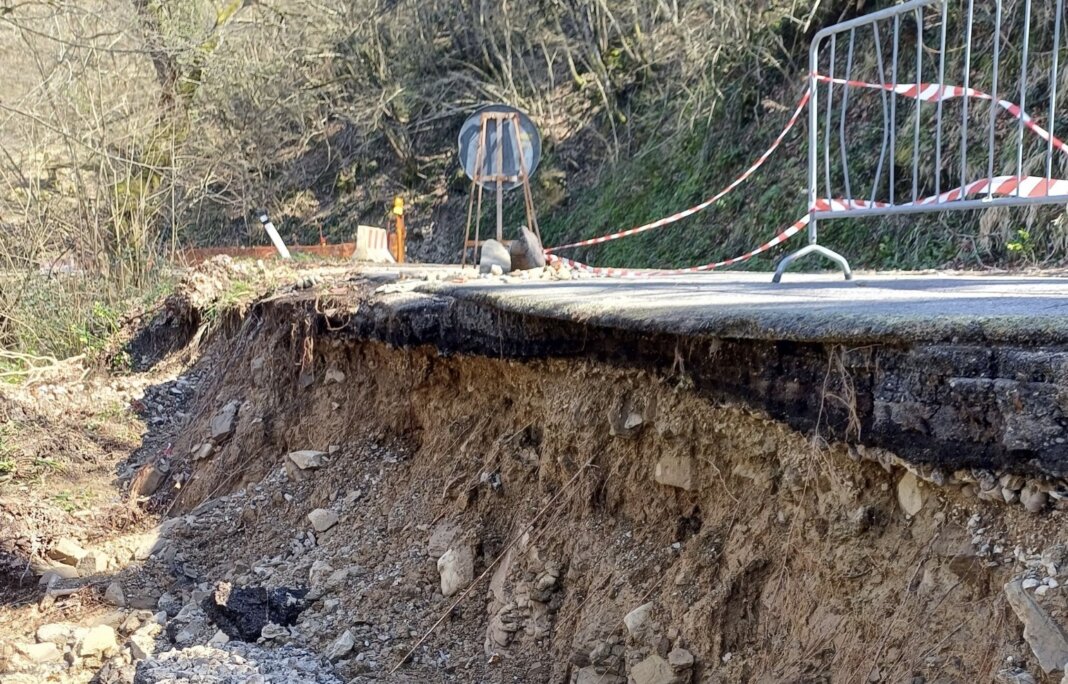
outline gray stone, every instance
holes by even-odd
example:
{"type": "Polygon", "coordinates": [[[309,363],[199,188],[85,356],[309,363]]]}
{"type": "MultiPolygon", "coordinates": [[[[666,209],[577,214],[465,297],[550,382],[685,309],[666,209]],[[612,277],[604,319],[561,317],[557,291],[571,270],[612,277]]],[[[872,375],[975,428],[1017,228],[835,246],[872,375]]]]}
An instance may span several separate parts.
{"type": "Polygon", "coordinates": [[[1043,671],[1049,674],[1055,671],[1061,671],[1068,662],[1068,638],[1060,625],[1055,622],[1048,613],[1027,594],[1019,580],[1015,580],[1005,585],[1004,590],[1007,601],[1023,625],[1023,635],[1043,671]]]}
{"type": "Polygon", "coordinates": [[[231,400],[210,420],[210,435],[212,440],[217,444],[221,443],[227,439],[233,434],[240,403],[236,400],[231,400]]]}
{"type": "Polygon", "coordinates": [[[543,245],[534,232],[524,226],[520,228],[520,236],[510,244],[509,251],[512,270],[525,270],[544,267],[546,263],[543,245]]]}
{"type": "Polygon", "coordinates": [[[210,457],[214,453],[215,445],[211,442],[205,442],[205,443],[198,445],[192,457],[196,461],[202,460],[210,457]]]}
{"type": "Polygon", "coordinates": [[[112,606],[121,607],[126,607],[126,599],[124,590],[122,584],[117,581],[113,581],[108,586],[105,592],[104,597],[105,602],[112,606]]]}
{"type": "Polygon", "coordinates": [[[80,576],[79,572],[76,568],[63,564],[57,564],[45,571],[42,575],[39,581],[40,586],[48,587],[60,580],[71,579],[75,579],[80,576]]]}
{"type": "Polygon", "coordinates": [[[465,546],[451,548],[437,560],[437,566],[440,576],[442,594],[446,597],[450,597],[469,585],[474,579],[473,552],[465,546]]]}
{"type": "Polygon", "coordinates": [[[897,489],[897,497],[899,504],[904,512],[910,516],[915,516],[923,507],[925,498],[921,483],[914,473],[907,471],[898,482],[897,489]]]}
{"type": "Polygon", "coordinates": [[[349,654],[353,649],[355,645],[355,638],[351,630],[347,630],[342,634],[330,645],[325,654],[328,659],[332,662],[336,662],[349,654]]]}
{"type": "Polygon", "coordinates": [[[308,514],[308,518],[316,532],[324,532],[334,526],[338,521],[339,517],[337,513],[329,509],[318,508],[308,514]]]}
{"type": "Polygon", "coordinates": [[[437,524],[432,531],[428,543],[428,554],[431,558],[436,560],[445,554],[460,531],[458,524],[454,521],[450,519],[446,519],[437,524]]]}
{"type": "Polygon", "coordinates": [[[641,640],[646,638],[649,626],[652,618],[653,603],[649,602],[641,605],[630,612],[624,618],[624,622],[629,634],[636,639],[641,640]]]}
{"type": "Polygon", "coordinates": [[[327,453],[314,450],[301,450],[288,453],[287,457],[296,467],[302,470],[317,469],[321,467],[323,463],[323,458],[327,453]]]}
{"type": "Polygon", "coordinates": [[[682,676],[677,674],[668,661],[656,654],[652,654],[633,667],[630,673],[630,680],[635,684],[680,684],[687,680],[682,676]]]}
{"type": "Polygon", "coordinates": [[[572,677],[571,684],[625,684],[626,680],[622,677],[598,668],[594,666],[589,666],[578,669],[572,677]]]}
{"type": "Polygon", "coordinates": [[[105,554],[99,551],[93,551],[87,553],[77,564],[78,571],[81,576],[86,577],[105,572],[108,566],[108,560],[105,554]]]}
{"type": "Polygon", "coordinates": [[[668,662],[675,671],[679,672],[693,667],[694,663],[694,657],[688,650],[680,648],[674,648],[668,655],[668,662]]]}
{"type": "Polygon", "coordinates": [[[493,265],[499,266],[504,273],[512,271],[511,258],[508,249],[501,243],[496,240],[487,240],[482,243],[479,267],[479,272],[485,274],[490,273],[493,265]]]}
{"type": "Polygon", "coordinates": [[[1020,501],[1026,510],[1031,513],[1041,513],[1045,508],[1048,501],[1048,496],[1046,492],[1039,490],[1032,485],[1027,485],[1021,490],[1019,495],[1020,501]]]}
{"type": "Polygon", "coordinates": [[[655,466],[654,478],[657,483],[664,485],[691,491],[695,489],[695,476],[692,457],[680,455],[663,455],[655,466]]]}

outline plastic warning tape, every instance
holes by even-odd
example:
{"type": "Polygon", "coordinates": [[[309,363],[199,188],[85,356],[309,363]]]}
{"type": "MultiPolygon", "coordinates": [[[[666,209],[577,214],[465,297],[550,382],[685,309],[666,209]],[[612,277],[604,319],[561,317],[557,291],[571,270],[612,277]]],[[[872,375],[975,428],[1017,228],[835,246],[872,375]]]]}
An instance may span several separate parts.
{"type": "Polygon", "coordinates": [[[672,224],[706,209],[717,202],[743,183],[758,170],[775,151],[796,124],[810,98],[810,91],[806,90],[792,115],[772,144],[755,162],[730,184],[708,199],[688,209],[644,225],[610,234],[545,249],[546,254],[569,248],[595,245],[627,237],[672,224]]]}
{"type": "MultiPolygon", "coordinates": [[[[932,205],[955,201],[967,196],[980,195],[1018,196],[1025,197],[1068,196],[1068,180],[1052,179],[1037,177],[998,176],[973,182],[938,195],[922,198],[915,201],[893,206],[932,205]]],[[[578,261],[553,256],[552,259],[576,270],[607,277],[649,277],[690,274],[709,271],[743,262],[782,243],[805,229],[810,221],[810,215],[806,215],[765,243],[753,250],[734,258],[693,267],[674,269],[626,269],[593,267],[578,261]]],[[[889,207],[890,203],[838,198],[832,199],[821,198],[816,200],[813,210],[823,212],[848,212],[856,209],[889,207]]]]}
{"type": "MultiPolygon", "coordinates": [[[[646,277],[704,272],[743,262],[784,242],[806,228],[811,216],[806,215],[767,242],[744,254],[730,259],[697,266],[677,269],[629,269],[592,267],[581,262],[554,256],[552,252],[566,248],[595,245],[666,226],[706,209],[747,180],[773,153],[796,123],[811,97],[811,91],[806,90],[793,114],[773,144],[746,171],[720,192],[700,204],[649,224],[599,237],[545,249],[550,259],[575,269],[599,275],[621,277],[646,277]]],[[[1039,125],[1016,104],[973,88],[926,83],[904,84],[880,84],[836,78],[816,73],[812,75],[817,82],[891,92],[901,96],[928,102],[964,97],[992,101],[1045,141],[1049,142],[1060,151],[1068,153],[1068,145],[1039,125]]],[[[968,195],[1013,195],[1025,197],[1068,196],[1068,181],[1041,177],[999,176],[974,182],[937,195],[894,206],[931,205],[954,201],[968,195]]],[[[892,206],[887,202],[834,198],[816,200],[812,211],[844,212],[864,208],[884,208],[892,206]]]]}
{"type": "Polygon", "coordinates": [[[964,97],[996,102],[998,106],[1023,123],[1026,127],[1047,142],[1052,141],[1053,146],[1063,152],[1068,152],[1068,145],[1039,125],[1015,103],[1002,99],[995,99],[992,95],[977,89],[951,85],[942,85],[929,83],[907,84],[881,84],[835,78],[820,74],[814,74],[814,78],[819,82],[895,93],[910,99],[917,99],[929,103],[964,97]]]}

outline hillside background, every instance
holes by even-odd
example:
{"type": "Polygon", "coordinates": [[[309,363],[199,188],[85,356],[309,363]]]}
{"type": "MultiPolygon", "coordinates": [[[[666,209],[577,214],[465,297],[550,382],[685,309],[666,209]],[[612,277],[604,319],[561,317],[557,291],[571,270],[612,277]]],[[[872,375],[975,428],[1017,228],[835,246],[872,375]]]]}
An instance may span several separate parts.
{"type": "MultiPolygon", "coordinates": [[[[115,323],[131,298],[150,298],[164,283],[161,267],[176,248],[194,245],[268,244],[255,217],[258,209],[267,208],[287,239],[304,243],[349,241],[358,223],[384,224],[393,195],[402,194],[409,204],[410,252],[417,260],[442,261],[457,259],[470,188],[456,162],[455,141],[462,120],[481,104],[503,101],[524,108],[543,131],[544,155],[533,190],[547,244],[623,229],[693,205],[729,182],[771,143],[802,95],[808,45],[819,28],[893,3],[858,0],[773,0],[739,3],[722,0],[308,0],[158,0],[72,1],[0,0],[0,269],[0,329],[5,347],[23,352],[67,354],[92,347],[115,323]],[[85,272],[74,283],[55,274],[72,268],[85,272]]],[[[1061,210],[1042,210],[826,223],[822,241],[848,254],[855,266],[872,268],[1005,267],[1060,264],[1067,252],[1061,210]]],[[[669,267],[702,263],[744,252],[803,214],[805,203],[804,124],[753,181],[712,209],[673,227],[573,254],[600,265],[669,267]]],[[[1036,114],[1048,107],[1048,84],[1028,94],[1036,114]]],[[[1033,35],[1035,53],[1049,48],[1048,30],[1033,35]]],[[[960,34],[960,2],[952,2],[951,33],[960,34]]],[[[767,268],[782,251],[762,256],[746,267],[767,268]]],[[[522,221],[517,196],[508,212],[510,227],[522,221]]],[[[1019,14],[1024,2],[1006,1],[1006,16],[1019,14]]]]}

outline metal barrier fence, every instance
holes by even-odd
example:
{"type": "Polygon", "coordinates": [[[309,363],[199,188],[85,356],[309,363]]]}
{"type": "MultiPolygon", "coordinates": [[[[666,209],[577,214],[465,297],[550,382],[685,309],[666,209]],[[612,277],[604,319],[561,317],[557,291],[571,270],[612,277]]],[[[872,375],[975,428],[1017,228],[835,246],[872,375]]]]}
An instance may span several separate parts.
{"type": "Polygon", "coordinates": [[[809,244],[780,261],[773,280],[777,283],[791,263],[808,254],[819,254],[837,263],[849,280],[852,274],[846,258],[818,243],[818,220],[1024,205],[1068,203],[1068,182],[1054,177],[1065,172],[1068,148],[1056,136],[1059,97],[1068,87],[1068,74],[1060,73],[1064,0],[914,0],[818,31],[810,47],[808,174],[809,244]],[[949,36],[960,36],[960,44],[946,45],[949,36]],[[1044,128],[1027,110],[1044,119],[1044,128]]]}

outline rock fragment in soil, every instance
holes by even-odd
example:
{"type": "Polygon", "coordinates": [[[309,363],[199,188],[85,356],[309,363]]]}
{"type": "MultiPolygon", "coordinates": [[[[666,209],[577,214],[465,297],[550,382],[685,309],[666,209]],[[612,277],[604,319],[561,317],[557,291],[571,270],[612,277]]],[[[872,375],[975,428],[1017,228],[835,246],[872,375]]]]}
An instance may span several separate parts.
{"type": "Polygon", "coordinates": [[[268,589],[263,587],[234,587],[230,582],[220,582],[213,593],[203,599],[201,606],[210,620],[230,638],[245,641],[255,641],[260,638],[263,628],[269,623],[287,627],[295,624],[299,615],[306,607],[307,589],[285,588],[268,589]]]}
{"type": "Polygon", "coordinates": [[[897,498],[900,506],[905,513],[910,516],[915,516],[922,508],[924,504],[924,496],[919,479],[911,471],[907,471],[898,482],[897,489],[897,498]]]}
{"type": "Polygon", "coordinates": [[[465,546],[451,548],[437,560],[437,568],[440,574],[442,595],[449,597],[468,586],[474,578],[473,555],[471,550],[465,546]]]}
{"type": "Polygon", "coordinates": [[[216,444],[220,444],[227,439],[233,434],[240,403],[236,400],[231,400],[210,420],[210,434],[212,441],[216,444]]]}
{"type": "Polygon", "coordinates": [[[47,557],[60,563],[71,566],[77,566],[80,561],[86,556],[88,552],[72,540],[64,538],[57,541],[53,547],[47,551],[47,557]]]}
{"type": "Polygon", "coordinates": [[[1068,637],[1060,625],[1055,622],[1051,616],[1028,595],[1020,580],[1015,580],[1005,585],[1004,592],[1008,602],[1024,627],[1024,637],[1044,672],[1049,673],[1062,670],[1068,661],[1068,637]]]}
{"type": "Polygon", "coordinates": [[[316,532],[324,532],[334,526],[338,521],[339,517],[337,513],[329,509],[320,508],[314,510],[308,514],[308,518],[316,532]]]}

